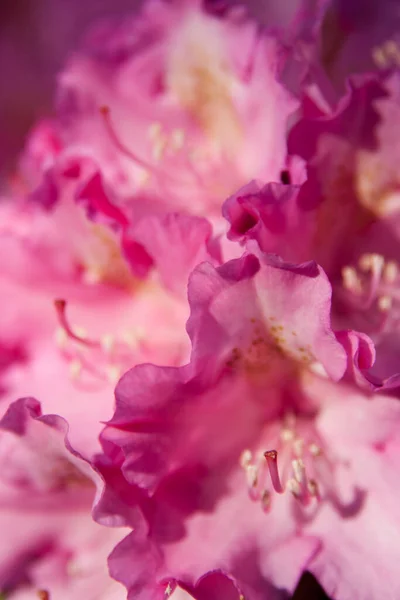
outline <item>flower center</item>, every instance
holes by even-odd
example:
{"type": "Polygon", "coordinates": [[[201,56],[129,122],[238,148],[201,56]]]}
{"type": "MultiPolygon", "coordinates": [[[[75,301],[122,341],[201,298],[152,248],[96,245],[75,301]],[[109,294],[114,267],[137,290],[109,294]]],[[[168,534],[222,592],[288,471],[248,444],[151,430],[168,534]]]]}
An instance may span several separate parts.
{"type": "Polygon", "coordinates": [[[215,151],[231,156],[237,151],[242,135],[241,127],[237,111],[232,100],[232,89],[236,82],[232,70],[229,66],[226,50],[222,45],[218,24],[208,19],[199,18],[199,14],[188,17],[175,44],[172,44],[168,59],[167,74],[168,88],[176,97],[182,107],[186,109],[206,134],[214,147],[215,151]],[[204,39],[208,39],[208,44],[204,45],[204,39]]]}
{"type": "Polygon", "coordinates": [[[374,46],[372,50],[372,57],[373,61],[378,68],[384,70],[389,68],[398,67],[400,66],[400,46],[395,40],[391,39],[384,42],[384,43],[378,46],[374,46]]]}
{"type": "Polygon", "coordinates": [[[270,511],[273,493],[282,494],[289,491],[301,505],[306,506],[313,501],[317,502],[321,501],[321,483],[325,483],[323,474],[327,467],[331,470],[328,459],[323,449],[319,437],[307,421],[290,414],[285,417],[281,423],[276,424],[269,432],[274,429],[274,435],[268,435],[268,444],[271,449],[253,452],[249,448],[243,451],[240,458],[240,464],[245,473],[250,499],[261,504],[262,509],[266,512],[270,511]]]}
{"type": "Polygon", "coordinates": [[[231,193],[240,185],[241,180],[239,176],[235,180],[235,172],[228,160],[221,161],[218,153],[211,147],[210,143],[205,143],[196,133],[180,128],[169,129],[156,120],[148,126],[149,150],[150,157],[143,158],[122,141],[112,121],[109,107],[100,107],[100,113],[111,141],[117,151],[133,165],[135,175],[133,181],[139,187],[153,184],[171,199],[179,200],[185,188],[191,196],[191,209],[198,214],[204,214],[204,204],[210,194],[218,199],[231,193]],[[199,198],[193,193],[193,189],[202,191],[199,198]]]}

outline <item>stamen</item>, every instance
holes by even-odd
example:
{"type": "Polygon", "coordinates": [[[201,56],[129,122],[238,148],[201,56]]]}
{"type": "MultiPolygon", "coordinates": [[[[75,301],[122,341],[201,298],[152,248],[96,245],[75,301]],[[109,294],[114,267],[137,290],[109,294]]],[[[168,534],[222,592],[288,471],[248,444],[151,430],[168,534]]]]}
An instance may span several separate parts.
{"type": "Polygon", "coordinates": [[[257,487],[258,479],[258,468],[254,465],[249,464],[246,468],[246,476],[248,485],[251,489],[257,487]]]}
{"type": "Polygon", "coordinates": [[[389,312],[392,307],[392,298],[389,296],[382,296],[378,298],[378,307],[381,312],[389,312]]]}
{"type": "Polygon", "coordinates": [[[294,473],[295,478],[299,483],[303,483],[303,482],[305,478],[305,467],[303,462],[301,459],[297,459],[292,461],[292,465],[294,473]]]}
{"type": "Polygon", "coordinates": [[[342,269],[342,273],[343,285],[348,291],[354,292],[360,294],[362,293],[362,287],[360,279],[354,267],[347,266],[342,269]]]}
{"type": "Polygon", "coordinates": [[[372,53],[372,57],[374,62],[377,66],[379,68],[383,69],[387,67],[388,63],[388,61],[384,51],[382,48],[377,46],[373,48],[372,53]]]}
{"type": "Polygon", "coordinates": [[[156,168],[152,165],[138,156],[125,146],[120,140],[112,124],[110,116],[110,108],[107,106],[102,106],[99,110],[101,116],[102,116],[107,132],[111,139],[114,144],[121,153],[128,158],[134,162],[138,165],[147,170],[151,170],[153,172],[157,172],[156,168]]]}
{"type": "Polygon", "coordinates": [[[48,591],[43,589],[41,589],[36,591],[36,593],[39,600],[50,600],[50,595],[48,591]]]}
{"type": "Polygon", "coordinates": [[[375,274],[380,274],[384,266],[384,258],[380,255],[375,253],[373,254],[366,254],[362,255],[359,261],[359,265],[362,270],[367,272],[370,271],[375,274]]]}
{"type": "Polygon", "coordinates": [[[304,441],[302,438],[298,438],[293,441],[293,446],[292,444],[294,454],[299,457],[303,456],[304,444],[305,446],[304,441]]]}
{"type": "Polygon", "coordinates": [[[397,44],[394,40],[387,40],[385,44],[384,44],[387,56],[392,59],[396,66],[400,64],[400,55],[399,48],[397,44]]]}
{"type": "Polygon", "coordinates": [[[283,442],[288,442],[293,440],[294,436],[294,431],[290,429],[286,428],[283,428],[280,433],[280,437],[283,442]]]}
{"type": "Polygon", "coordinates": [[[252,458],[252,454],[250,450],[248,449],[247,449],[242,452],[242,453],[239,461],[242,468],[246,468],[250,465],[252,458]]]}
{"type": "Polygon", "coordinates": [[[153,142],[152,155],[153,158],[157,163],[160,162],[163,157],[167,144],[167,140],[164,138],[158,138],[153,142]]]}
{"type": "Polygon", "coordinates": [[[269,511],[271,507],[271,494],[268,490],[264,490],[262,493],[261,498],[261,502],[262,510],[265,512],[269,512],[269,511]]]}
{"type": "Polygon", "coordinates": [[[274,450],[264,452],[264,456],[266,459],[270,475],[273,486],[276,492],[281,494],[284,490],[281,483],[278,470],[277,463],[277,452],[278,451],[274,450]]]}
{"type": "Polygon", "coordinates": [[[310,479],[307,485],[308,491],[312,497],[314,497],[318,500],[320,500],[320,494],[318,485],[316,481],[312,479],[310,479]]]}
{"type": "Polygon", "coordinates": [[[322,454],[322,450],[321,449],[317,444],[313,443],[312,442],[309,446],[309,451],[313,457],[316,457],[321,455],[322,454]]]}
{"type": "Polygon", "coordinates": [[[304,463],[301,459],[296,459],[292,461],[292,465],[294,474],[294,480],[299,484],[299,488],[298,488],[292,484],[293,487],[296,491],[296,496],[302,503],[306,505],[310,502],[310,495],[308,483],[308,480],[304,463]]]}
{"type": "Polygon", "coordinates": [[[299,483],[293,478],[289,479],[286,485],[287,488],[298,500],[301,496],[301,487],[299,483]]]}
{"type": "Polygon", "coordinates": [[[394,283],[397,278],[398,274],[398,267],[395,261],[390,261],[385,265],[383,273],[383,278],[384,282],[389,284],[394,283]]]}
{"type": "Polygon", "coordinates": [[[73,331],[67,319],[66,314],[66,301],[62,299],[55,299],[54,303],[59,321],[60,325],[70,339],[89,347],[96,347],[96,348],[101,346],[98,341],[88,339],[79,335],[73,331]]]}

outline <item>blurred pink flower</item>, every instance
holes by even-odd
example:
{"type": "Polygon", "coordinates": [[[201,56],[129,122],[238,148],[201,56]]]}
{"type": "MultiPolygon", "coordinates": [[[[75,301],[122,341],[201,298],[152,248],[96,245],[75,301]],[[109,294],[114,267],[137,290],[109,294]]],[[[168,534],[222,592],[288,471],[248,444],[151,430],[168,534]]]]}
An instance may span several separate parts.
{"type": "Polygon", "coordinates": [[[68,427],[63,418],[53,415],[42,416],[39,403],[30,397],[11,404],[0,422],[0,458],[1,470],[0,493],[0,520],[2,532],[0,544],[0,589],[9,599],[20,600],[36,597],[67,599],[73,597],[83,597],[94,600],[102,598],[123,600],[125,595],[122,587],[110,579],[106,565],[107,555],[126,530],[106,529],[94,523],[91,517],[91,507],[94,500],[96,479],[95,474],[85,462],[72,452],[67,437],[68,427]]]}
{"type": "Polygon", "coordinates": [[[129,210],[135,219],[148,210],[156,211],[180,208],[195,214],[219,216],[220,199],[255,175],[269,179],[278,179],[286,159],[286,134],[288,117],[297,105],[277,79],[284,65],[285,57],[277,39],[263,34],[254,23],[235,10],[228,11],[221,20],[203,9],[200,2],[168,3],[155,0],[146,4],[139,16],[113,24],[106,23],[92,32],[83,52],[75,55],[60,78],[59,105],[61,120],[60,134],[65,154],[92,158],[100,167],[105,180],[119,198],[120,206],[129,210]]]}
{"type": "Polygon", "coordinates": [[[250,239],[256,240],[264,251],[277,253],[287,260],[297,262],[314,259],[324,268],[333,286],[333,317],[335,326],[360,330],[371,337],[377,348],[377,358],[372,373],[390,386],[398,385],[398,377],[392,378],[400,369],[398,358],[398,303],[397,299],[399,243],[399,180],[396,168],[398,154],[397,132],[399,90],[398,75],[394,73],[383,77],[354,81],[352,88],[335,115],[328,117],[321,114],[317,106],[307,97],[303,104],[304,117],[292,128],[289,137],[289,149],[293,158],[302,158],[307,164],[307,178],[305,182],[300,181],[298,172],[288,169],[286,183],[265,185],[255,181],[240,189],[226,201],[223,211],[230,224],[229,238],[244,243],[250,239]]]}
{"type": "MultiPolygon", "coordinates": [[[[398,463],[398,400],[375,393],[378,388],[398,388],[398,146],[399,88],[397,72],[353,78],[343,99],[328,78],[326,27],[333,14],[326,0],[292,2],[283,8],[265,7],[272,20],[268,28],[251,21],[241,7],[204,5],[198,0],[172,3],[150,0],[138,16],[98,25],[58,78],[58,116],[35,126],[0,211],[0,288],[3,307],[0,316],[0,592],[15,600],[27,600],[34,592],[42,598],[125,598],[123,588],[108,578],[105,563],[108,552],[111,576],[124,584],[133,600],[244,600],[278,600],[292,593],[304,569],[311,570],[335,600],[397,598],[400,594],[395,567],[383,556],[388,545],[396,558],[400,511],[391,493],[398,463]]],[[[347,34],[333,42],[333,61],[347,34]]]]}
{"type": "MultiPolygon", "coordinates": [[[[141,362],[152,361],[176,365],[185,361],[188,350],[184,327],[188,312],[183,294],[188,273],[196,261],[208,257],[202,250],[209,231],[202,229],[202,219],[184,222],[186,231],[193,227],[193,244],[187,239],[181,245],[176,241],[179,254],[172,265],[167,264],[162,272],[177,294],[170,293],[158,280],[157,273],[145,282],[135,279],[120,251],[118,240],[110,228],[87,219],[84,209],[65,196],[50,212],[39,205],[28,201],[3,203],[0,209],[0,244],[3,255],[9,256],[0,269],[0,287],[4,306],[0,319],[2,348],[10,350],[2,366],[3,403],[29,394],[41,399],[45,411],[63,415],[69,422],[71,440],[75,448],[88,457],[98,449],[97,435],[100,430],[100,421],[112,415],[114,383],[129,367],[141,362]]],[[[153,229],[152,248],[158,248],[161,265],[169,246],[161,223],[153,229]]],[[[176,225],[179,233],[180,216],[170,217],[170,231],[176,225]]]]}

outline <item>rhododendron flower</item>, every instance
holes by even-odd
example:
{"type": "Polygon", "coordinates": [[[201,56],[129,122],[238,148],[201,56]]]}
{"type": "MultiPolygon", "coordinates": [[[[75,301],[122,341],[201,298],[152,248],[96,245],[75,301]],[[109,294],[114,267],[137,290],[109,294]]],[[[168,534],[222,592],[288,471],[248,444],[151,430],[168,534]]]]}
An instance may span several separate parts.
{"type": "Polygon", "coordinates": [[[0,500],[1,505],[0,518],[2,533],[0,544],[0,591],[5,597],[20,600],[36,597],[43,598],[60,598],[83,597],[94,600],[101,598],[123,599],[125,595],[122,587],[109,578],[105,559],[115,543],[122,537],[124,530],[107,529],[95,524],[91,517],[91,506],[95,495],[96,475],[83,460],[71,451],[67,437],[68,426],[62,418],[54,415],[42,416],[39,403],[30,397],[11,404],[0,423],[0,457],[1,467],[0,500]]]}
{"type": "MultiPolygon", "coordinates": [[[[339,3],[292,1],[265,27],[250,20],[243,8],[190,0],[171,2],[148,0],[139,15],[96,26],[59,76],[56,117],[36,124],[0,207],[0,299],[0,596],[11,600],[95,598],[146,600],[287,600],[305,571],[311,571],[334,600],[397,600],[400,594],[397,566],[400,515],[395,493],[399,447],[399,299],[398,158],[399,83],[397,71],[367,74],[349,80],[342,98],[336,72],[340,50],[353,42],[353,30],[336,30],[346,13],[339,3]]],[[[394,40],[384,56],[396,57],[394,40]]]]}
{"type": "MultiPolygon", "coordinates": [[[[73,446],[89,457],[98,447],[96,432],[100,432],[100,421],[111,415],[113,403],[113,388],[120,375],[136,363],[149,360],[178,364],[184,361],[187,354],[184,326],[187,311],[183,298],[168,292],[155,277],[143,284],[134,278],[108,228],[87,219],[82,208],[65,200],[60,202],[50,213],[40,206],[27,203],[3,204],[1,211],[3,219],[0,242],[4,254],[8,253],[11,260],[2,264],[0,281],[4,307],[0,319],[0,336],[2,347],[11,349],[2,368],[3,401],[32,394],[40,399],[46,412],[60,413],[69,421],[73,446]]],[[[180,216],[170,217],[164,231],[177,231],[173,239],[179,252],[172,269],[167,263],[162,271],[168,282],[180,293],[179,282],[183,289],[193,261],[206,256],[201,250],[209,232],[202,227],[202,220],[191,222],[189,217],[184,221],[186,232],[193,226],[193,245],[187,240],[179,246],[180,216]]],[[[163,238],[164,232],[161,222],[157,231],[153,226],[152,244],[159,254],[161,263],[169,241],[163,238]]]]}
{"type": "Polygon", "coordinates": [[[95,31],[89,38],[84,52],[76,55],[60,78],[59,100],[61,124],[58,128],[64,154],[81,158],[89,156],[98,163],[107,182],[119,196],[119,204],[129,207],[136,219],[146,210],[165,210],[165,205],[198,214],[218,214],[222,198],[255,175],[276,180],[285,163],[287,119],[297,106],[277,79],[283,66],[284,56],[276,39],[262,34],[254,23],[229,11],[220,19],[203,10],[199,2],[168,3],[156,1],[145,4],[141,15],[114,25],[106,24],[95,31]]]}
{"type": "Polygon", "coordinates": [[[385,71],[398,68],[400,64],[399,13],[397,3],[390,0],[385,0],[378,5],[372,0],[335,0],[328,5],[321,28],[319,52],[321,61],[331,81],[340,92],[344,91],[346,80],[352,74],[359,73],[385,71]]]}
{"type": "Polygon", "coordinates": [[[0,240],[3,256],[10,256],[2,265],[0,283],[3,306],[0,319],[1,359],[1,412],[5,414],[0,427],[9,433],[0,435],[0,455],[4,455],[0,479],[0,520],[2,528],[0,590],[12,598],[23,600],[38,592],[54,597],[126,598],[123,588],[109,579],[106,558],[122,534],[95,524],[91,515],[98,479],[84,462],[73,459],[72,448],[88,460],[100,449],[98,437],[103,421],[112,415],[114,386],[120,375],[137,362],[152,361],[181,364],[188,352],[183,328],[187,311],[180,292],[192,263],[207,256],[204,245],[210,233],[210,226],[202,219],[172,215],[160,221],[154,220],[151,246],[159,258],[160,273],[177,293],[168,292],[155,275],[144,283],[134,278],[110,228],[87,219],[84,207],[70,201],[66,195],[49,210],[31,200],[3,204],[0,240]],[[168,248],[169,234],[175,242],[176,256],[173,267],[166,264],[164,254],[168,248]],[[9,405],[14,399],[32,394],[41,399],[46,416],[41,417],[38,402],[30,400],[9,405]],[[182,229],[192,232],[192,243],[178,239],[182,229]],[[30,495],[30,509],[26,507],[27,488],[30,495]],[[64,446],[67,424],[68,420],[68,444],[64,446]],[[21,535],[14,537],[16,527],[21,535]]]}
{"type": "Polygon", "coordinates": [[[351,93],[335,116],[329,118],[321,114],[308,98],[303,105],[310,115],[300,120],[291,131],[289,138],[289,149],[307,161],[307,180],[303,183],[298,180],[291,181],[290,172],[286,184],[264,184],[255,182],[243,187],[227,200],[223,212],[230,223],[229,238],[243,242],[254,238],[265,251],[275,252],[287,259],[296,262],[314,259],[325,269],[333,285],[334,321],[341,327],[355,328],[369,334],[377,345],[377,360],[374,370],[375,374],[384,379],[399,371],[395,350],[398,313],[396,289],[399,251],[398,232],[398,177],[395,169],[397,146],[393,138],[393,123],[397,122],[398,104],[398,76],[394,74],[381,79],[355,82],[351,93]]]}
{"type": "MultiPolygon", "coordinates": [[[[329,325],[330,285],[315,263],[293,266],[268,255],[255,254],[251,252],[216,269],[205,263],[193,271],[188,289],[192,312],[187,327],[192,341],[191,364],[176,369],[144,365],[134,368],[121,379],[116,390],[117,410],[102,435],[104,451],[121,470],[126,480],[120,491],[123,498],[135,497],[146,518],[114,551],[110,559],[111,573],[128,587],[132,598],[161,598],[178,584],[195,595],[196,581],[217,571],[235,583],[233,598],[268,598],[268,588],[292,590],[305,567],[315,570],[335,598],[350,598],[359,583],[351,567],[340,557],[352,552],[351,545],[339,552],[337,529],[346,533],[362,528],[377,508],[368,495],[376,488],[361,470],[368,452],[377,460],[376,478],[386,450],[384,444],[397,435],[394,423],[400,413],[396,401],[389,398],[371,400],[349,385],[334,383],[344,375],[347,359],[344,348],[336,339],[329,325]],[[339,585],[331,579],[331,563],[344,573],[339,585]],[[365,429],[354,437],[353,419],[365,419],[365,429]],[[339,427],[348,410],[352,420],[346,430],[339,427]],[[375,430],[375,419],[382,420],[375,430]]],[[[365,584],[376,596],[378,585],[373,569],[365,584]]],[[[111,478],[105,488],[118,492],[111,478]]],[[[398,510],[392,507],[391,516],[395,518],[398,510]]],[[[374,519],[377,535],[380,520],[374,519]]],[[[370,556],[379,549],[368,548],[370,556]]]]}

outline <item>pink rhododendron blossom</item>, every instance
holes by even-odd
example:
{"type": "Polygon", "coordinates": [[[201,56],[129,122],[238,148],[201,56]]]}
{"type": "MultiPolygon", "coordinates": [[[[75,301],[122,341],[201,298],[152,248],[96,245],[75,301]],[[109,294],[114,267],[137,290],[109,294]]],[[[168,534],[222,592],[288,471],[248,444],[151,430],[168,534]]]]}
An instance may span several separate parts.
{"type": "Polygon", "coordinates": [[[105,559],[115,543],[123,536],[124,530],[107,529],[95,524],[91,518],[91,508],[97,483],[94,471],[72,451],[67,438],[68,426],[62,418],[54,415],[42,416],[39,403],[30,397],[11,404],[0,422],[0,456],[1,470],[0,493],[0,520],[2,532],[0,544],[0,590],[8,599],[23,600],[34,597],[59,598],[83,597],[94,600],[100,598],[124,599],[123,588],[109,578],[105,559]]]}
{"type": "Polygon", "coordinates": [[[393,123],[398,122],[398,76],[392,75],[379,80],[360,81],[355,83],[352,92],[333,117],[325,117],[309,99],[304,101],[305,116],[292,129],[289,139],[289,148],[292,153],[298,153],[307,163],[307,181],[292,180],[291,173],[288,169],[285,183],[264,185],[256,181],[243,187],[226,201],[223,212],[230,224],[229,238],[243,243],[250,239],[256,240],[264,251],[276,253],[293,262],[315,259],[326,271],[333,285],[334,326],[355,328],[370,335],[379,348],[373,373],[384,380],[399,371],[400,366],[395,359],[393,328],[397,326],[397,262],[399,255],[398,228],[398,175],[395,167],[397,150],[393,123]]]}
{"type": "MultiPolygon", "coordinates": [[[[205,263],[193,271],[188,289],[192,312],[187,327],[192,341],[191,364],[176,369],[141,365],[128,372],[116,386],[117,410],[102,435],[103,450],[126,477],[119,497],[129,498],[129,492],[142,509],[145,519],[114,551],[110,559],[111,573],[130,589],[129,598],[161,598],[166,591],[178,584],[191,591],[198,579],[217,569],[231,577],[245,599],[268,597],[268,588],[293,590],[303,569],[313,567],[331,592],[330,555],[340,562],[335,527],[357,531],[357,523],[366,523],[376,508],[368,494],[378,488],[363,473],[365,451],[383,462],[386,456],[386,444],[397,439],[395,421],[400,416],[397,401],[390,398],[371,399],[349,384],[334,382],[345,375],[346,353],[333,334],[329,324],[330,287],[323,272],[313,263],[294,266],[267,255],[249,253],[216,269],[205,263]],[[347,406],[352,419],[365,420],[364,431],[353,437],[356,425],[350,422],[346,431],[339,426],[346,417],[347,406]]],[[[348,598],[354,587],[351,568],[345,560],[338,565],[344,573],[337,599],[348,598]]],[[[360,340],[359,367],[369,361],[360,340]]],[[[378,586],[374,571],[366,586],[378,586]]],[[[397,517],[394,504],[389,518],[397,517]]],[[[105,479],[107,487],[113,488],[113,481],[105,479]]],[[[373,520],[377,532],[380,521],[373,520]]]]}
{"type": "MultiPolygon", "coordinates": [[[[100,422],[111,415],[113,404],[113,387],[120,376],[135,363],[150,361],[178,364],[183,362],[187,354],[184,326],[187,310],[183,298],[168,293],[155,278],[142,283],[133,277],[110,230],[101,224],[96,224],[87,219],[83,208],[65,200],[48,212],[40,206],[29,203],[2,206],[1,214],[3,218],[0,242],[3,252],[10,254],[10,261],[2,265],[0,282],[4,307],[0,319],[0,340],[5,348],[16,349],[4,361],[2,386],[7,390],[3,400],[33,394],[40,399],[46,412],[60,413],[69,421],[72,444],[88,457],[98,448],[96,432],[100,432],[100,422]]],[[[200,249],[210,232],[195,220],[193,227],[193,244],[180,245],[173,269],[167,265],[161,270],[170,281],[184,290],[188,272],[196,259],[209,256],[200,249]]],[[[161,238],[163,231],[161,226],[151,240],[162,261],[166,243],[161,238]]],[[[178,216],[171,219],[171,226],[180,222],[178,216]]],[[[193,226],[188,216],[186,227],[193,226]]]]}
{"type": "Polygon", "coordinates": [[[276,39],[262,34],[253,22],[229,13],[220,19],[203,10],[200,3],[188,2],[172,4],[157,1],[146,3],[141,15],[114,25],[106,24],[92,34],[83,53],[76,55],[60,78],[59,100],[61,119],[59,134],[64,147],[63,154],[82,158],[89,156],[98,163],[105,178],[119,197],[119,203],[129,208],[137,218],[146,210],[165,210],[165,205],[194,213],[218,216],[221,199],[254,176],[277,180],[286,158],[286,134],[288,117],[295,109],[295,103],[277,80],[284,58],[276,39]]]}
{"type": "Polygon", "coordinates": [[[349,76],[356,73],[387,71],[398,68],[400,64],[399,32],[400,16],[397,2],[392,0],[385,0],[378,5],[372,0],[335,0],[328,5],[321,26],[319,52],[321,61],[331,81],[340,92],[344,92],[344,84],[349,76]]]}
{"type": "Polygon", "coordinates": [[[341,64],[351,47],[366,48],[372,7],[358,33],[358,18],[339,2],[297,0],[275,7],[265,2],[263,26],[249,18],[244,7],[197,0],[148,0],[139,14],[96,25],[59,76],[56,115],[35,125],[0,205],[0,468],[0,597],[15,600],[99,599],[164,600],[288,600],[305,571],[311,572],[334,600],[399,600],[400,588],[395,559],[399,553],[400,515],[396,493],[400,443],[399,282],[399,74],[395,71],[396,39],[386,40],[388,3],[376,28],[383,36],[371,53],[383,71],[347,78],[352,70],[369,69],[369,55],[342,69],[341,64]]]}

